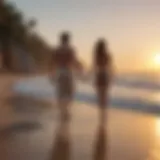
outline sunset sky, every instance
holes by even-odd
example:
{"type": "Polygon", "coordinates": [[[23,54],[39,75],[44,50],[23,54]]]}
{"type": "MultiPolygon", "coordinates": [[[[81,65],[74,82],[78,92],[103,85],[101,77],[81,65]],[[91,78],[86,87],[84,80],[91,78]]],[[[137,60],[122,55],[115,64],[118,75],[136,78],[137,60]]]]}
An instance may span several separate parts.
{"type": "Polygon", "coordinates": [[[59,32],[64,30],[68,30],[72,32],[74,45],[77,47],[77,51],[79,56],[85,63],[90,64],[91,58],[91,54],[93,45],[97,38],[104,37],[108,40],[116,65],[119,70],[134,70],[136,69],[141,70],[155,68],[160,68],[160,63],[155,66],[154,61],[155,54],[160,52],[160,0],[34,0],[30,1],[24,0],[11,0],[11,2],[16,2],[17,6],[23,11],[27,18],[34,17],[38,20],[37,29],[41,34],[51,45],[55,45],[57,42],[57,37],[59,32]]]}

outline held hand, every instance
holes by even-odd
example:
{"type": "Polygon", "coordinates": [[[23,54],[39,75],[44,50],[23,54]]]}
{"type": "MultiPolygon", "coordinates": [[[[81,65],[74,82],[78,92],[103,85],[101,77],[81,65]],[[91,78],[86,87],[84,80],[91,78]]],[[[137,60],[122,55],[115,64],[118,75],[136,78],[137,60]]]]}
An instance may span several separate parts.
{"type": "Polygon", "coordinates": [[[55,74],[56,73],[52,72],[50,73],[49,74],[49,80],[53,85],[55,78],[55,74]]]}

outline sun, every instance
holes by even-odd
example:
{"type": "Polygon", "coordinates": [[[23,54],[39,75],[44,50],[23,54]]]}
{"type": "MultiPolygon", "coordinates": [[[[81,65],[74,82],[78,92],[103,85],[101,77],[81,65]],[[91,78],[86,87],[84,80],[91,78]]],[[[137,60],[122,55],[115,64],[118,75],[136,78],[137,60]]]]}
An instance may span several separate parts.
{"type": "Polygon", "coordinates": [[[154,59],[154,63],[156,66],[160,66],[160,53],[156,53],[158,54],[155,54],[154,59]]]}

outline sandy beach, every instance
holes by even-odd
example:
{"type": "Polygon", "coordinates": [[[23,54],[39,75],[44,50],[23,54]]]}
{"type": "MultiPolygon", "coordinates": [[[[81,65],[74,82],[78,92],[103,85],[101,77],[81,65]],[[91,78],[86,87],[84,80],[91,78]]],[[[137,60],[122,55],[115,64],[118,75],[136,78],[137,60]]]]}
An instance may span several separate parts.
{"type": "Polygon", "coordinates": [[[160,118],[157,116],[121,109],[110,108],[106,111],[108,115],[108,121],[105,129],[101,129],[98,124],[98,114],[96,104],[88,104],[75,101],[71,109],[71,124],[64,126],[60,124],[58,110],[55,105],[54,101],[44,101],[25,96],[17,95],[15,93],[11,93],[8,86],[18,78],[4,77],[1,76],[1,86],[4,88],[1,90],[0,115],[0,159],[7,160],[62,160],[102,160],[106,159],[111,160],[159,160],[160,158],[159,154],[160,150],[160,118]]]}
{"type": "Polygon", "coordinates": [[[23,0],[0,0],[0,160],[160,160],[160,0],[53,0],[35,0],[31,1],[23,0]],[[72,101],[70,108],[64,108],[70,105],[68,100],[72,101]],[[100,111],[98,107],[102,106],[104,110],[100,111]]]}

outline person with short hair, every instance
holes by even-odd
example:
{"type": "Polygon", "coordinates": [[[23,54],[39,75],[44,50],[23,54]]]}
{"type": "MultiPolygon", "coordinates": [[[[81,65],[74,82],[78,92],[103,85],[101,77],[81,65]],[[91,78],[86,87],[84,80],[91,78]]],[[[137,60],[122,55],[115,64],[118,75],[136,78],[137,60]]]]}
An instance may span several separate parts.
{"type": "Polygon", "coordinates": [[[52,65],[51,63],[52,69],[52,74],[54,75],[56,87],[57,94],[57,98],[58,106],[60,107],[62,115],[63,120],[68,120],[69,116],[69,107],[73,99],[74,93],[74,85],[73,70],[75,70],[77,66],[77,61],[76,52],[74,48],[71,44],[71,35],[67,32],[63,32],[60,36],[60,44],[55,48],[52,59],[52,65]]]}

